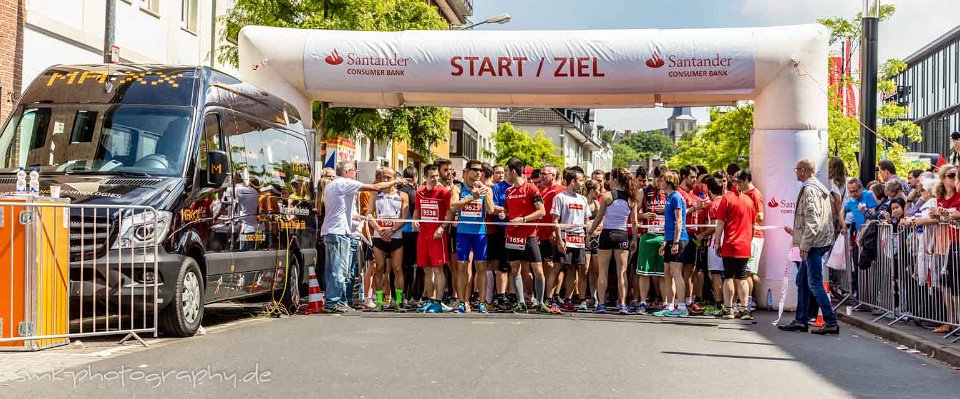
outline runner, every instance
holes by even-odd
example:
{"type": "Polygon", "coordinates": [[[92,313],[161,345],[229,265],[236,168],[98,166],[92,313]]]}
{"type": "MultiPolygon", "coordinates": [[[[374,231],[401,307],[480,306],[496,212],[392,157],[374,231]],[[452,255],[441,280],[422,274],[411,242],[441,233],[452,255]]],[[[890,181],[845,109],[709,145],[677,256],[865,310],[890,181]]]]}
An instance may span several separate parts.
{"type": "MultiPolygon", "coordinates": [[[[587,268],[582,274],[578,274],[578,292],[581,297],[581,301],[576,310],[583,311],[588,311],[588,301],[596,301],[595,297],[596,283],[598,279],[597,275],[599,268],[597,265],[598,259],[599,239],[600,231],[598,227],[598,230],[590,231],[588,235],[587,253],[588,257],[587,262],[587,268]]],[[[591,179],[585,181],[584,187],[589,206],[589,213],[588,211],[591,226],[599,211],[599,202],[602,197],[601,191],[602,189],[601,185],[591,179]]]]}
{"type": "Polygon", "coordinates": [[[666,291],[662,288],[663,284],[664,268],[663,255],[660,250],[664,243],[664,210],[666,202],[666,197],[660,188],[662,179],[667,170],[663,165],[654,168],[654,183],[643,189],[640,207],[641,217],[646,225],[654,225],[642,233],[638,250],[638,258],[636,266],[636,272],[639,276],[640,303],[637,308],[636,312],[642,315],[648,313],[648,305],[646,301],[646,296],[649,292],[652,278],[656,288],[660,290],[661,294],[666,291]]]}
{"type": "MultiPolygon", "coordinates": [[[[386,259],[389,255],[391,267],[394,273],[394,285],[398,287],[404,287],[404,279],[402,267],[403,255],[403,239],[402,228],[406,223],[394,222],[390,219],[399,219],[408,214],[409,201],[406,193],[401,191],[395,185],[379,192],[376,198],[374,207],[368,210],[369,223],[375,234],[373,240],[375,263],[375,270],[373,276],[373,286],[375,290],[376,298],[374,311],[382,311],[384,304],[383,296],[384,292],[390,285],[389,272],[386,259]]],[[[396,287],[394,305],[395,310],[399,312],[406,311],[402,304],[404,290],[396,287]]],[[[381,182],[395,181],[396,177],[395,171],[388,167],[381,169],[381,182]]]]}
{"type": "Polygon", "coordinates": [[[446,281],[442,268],[449,263],[446,224],[436,223],[447,218],[451,196],[449,190],[439,184],[439,173],[437,165],[427,165],[424,169],[425,185],[419,188],[416,193],[416,208],[414,219],[418,220],[414,225],[419,229],[418,244],[418,257],[417,264],[425,271],[425,281],[426,303],[417,311],[421,313],[440,313],[445,311],[441,302],[445,289],[446,281]]]}
{"type": "Polygon", "coordinates": [[[748,288],[747,277],[747,264],[751,255],[751,244],[757,211],[751,198],[742,193],[745,187],[744,182],[738,178],[736,183],[741,191],[730,190],[725,194],[716,210],[717,224],[716,230],[722,233],[722,239],[714,240],[718,254],[723,258],[724,271],[723,276],[723,286],[724,308],[721,316],[726,319],[740,318],[749,320],[753,318],[747,305],[748,288]],[[734,301],[735,288],[740,301],[735,308],[734,301]]]}
{"type": "Polygon", "coordinates": [[[508,311],[512,310],[506,297],[506,293],[509,280],[510,267],[506,256],[504,228],[504,223],[508,221],[499,216],[504,210],[507,189],[511,187],[510,183],[505,180],[505,171],[503,166],[497,164],[493,169],[493,184],[491,188],[494,204],[494,213],[490,216],[492,220],[501,224],[488,226],[488,259],[496,264],[495,268],[496,274],[496,295],[493,299],[499,311],[508,311]]]}
{"type": "Polygon", "coordinates": [[[542,198],[539,192],[533,184],[527,183],[522,173],[525,166],[518,158],[511,158],[506,164],[506,178],[512,185],[506,192],[505,210],[501,213],[500,218],[506,218],[509,214],[509,222],[505,231],[506,241],[505,245],[510,265],[511,276],[518,300],[513,310],[516,313],[527,313],[524,298],[523,280],[520,274],[524,265],[532,269],[534,276],[535,291],[540,301],[537,311],[544,312],[551,312],[542,302],[545,284],[542,266],[542,259],[537,238],[537,227],[517,224],[532,222],[539,219],[545,214],[542,198]]]}
{"type": "MultiPolygon", "coordinates": [[[[453,194],[457,182],[455,176],[455,171],[450,159],[436,159],[435,164],[438,168],[440,181],[441,185],[453,194]]],[[[457,294],[453,287],[452,283],[450,287],[446,287],[442,293],[441,306],[444,312],[449,312],[454,309],[447,304],[451,301],[457,300],[457,294]]],[[[457,223],[446,224],[447,234],[448,253],[453,254],[456,250],[456,241],[457,223]]],[[[452,262],[442,268],[445,281],[453,281],[453,276],[456,275],[457,262],[452,262]]],[[[455,215],[449,215],[450,220],[456,221],[455,215]]]]}
{"type": "MultiPolygon", "coordinates": [[[[469,160],[465,166],[465,181],[456,185],[453,195],[456,199],[451,205],[451,211],[459,214],[459,222],[477,222],[477,224],[471,223],[459,223],[456,241],[456,250],[458,267],[454,276],[454,288],[460,299],[456,308],[458,313],[466,313],[471,311],[469,300],[472,292],[470,260],[472,256],[480,286],[486,288],[487,280],[486,270],[487,248],[487,229],[485,224],[486,214],[494,212],[493,193],[482,183],[483,171],[480,160],[469,160]]],[[[483,300],[478,303],[478,311],[487,314],[488,310],[483,300]]]]}
{"type": "MultiPolygon", "coordinates": [[[[413,223],[404,223],[402,229],[403,253],[403,289],[406,295],[401,302],[405,308],[411,308],[411,299],[420,299],[423,278],[422,273],[417,273],[416,261],[417,259],[417,232],[413,227],[413,223]]],[[[403,179],[404,183],[398,189],[407,194],[408,202],[408,208],[404,218],[413,219],[416,201],[417,169],[413,166],[408,166],[403,172],[403,179]]]]}
{"type": "MultiPolygon", "coordinates": [[[[553,296],[559,285],[559,275],[561,271],[558,254],[556,252],[558,242],[555,240],[553,228],[542,226],[538,227],[538,237],[546,280],[546,296],[550,298],[550,305],[551,313],[560,313],[559,305],[553,296]]],[[[538,221],[538,223],[549,224],[554,223],[552,212],[553,199],[560,193],[564,191],[565,187],[557,183],[557,168],[551,165],[546,165],[541,168],[541,195],[545,208],[546,215],[538,221]]]]}
{"type": "MultiPolygon", "coordinates": [[[[686,297],[677,300],[684,300],[691,314],[702,314],[702,309],[696,304],[693,292],[694,277],[696,270],[697,257],[700,245],[699,240],[695,239],[699,228],[687,228],[687,236],[693,238],[688,244],[680,255],[680,261],[682,265],[682,277],[686,291],[686,297]]],[[[695,189],[697,185],[698,170],[695,166],[687,165],[680,170],[680,184],[677,190],[683,198],[687,207],[686,214],[686,225],[699,223],[706,207],[701,198],[696,196],[695,189]]]]}
{"type": "MultiPolygon", "coordinates": [[[[628,273],[630,286],[627,291],[631,294],[630,307],[631,312],[639,313],[640,309],[639,305],[643,302],[641,296],[645,297],[645,293],[641,293],[639,273],[628,273]]],[[[634,177],[640,194],[640,204],[638,204],[638,219],[642,225],[646,223],[640,211],[640,207],[643,201],[643,192],[649,184],[648,171],[645,166],[638,166],[634,177]]],[[[633,229],[637,229],[637,251],[631,251],[629,256],[628,265],[637,265],[640,253],[640,238],[647,228],[628,226],[628,233],[633,236],[633,229]]]]}
{"type": "MultiPolygon", "coordinates": [[[[638,225],[636,208],[638,192],[635,181],[631,179],[627,170],[623,168],[617,168],[612,171],[609,183],[611,191],[603,195],[597,217],[593,221],[589,231],[594,231],[602,222],[603,230],[600,234],[598,256],[598,264],[602,269],[609,264],[611,257],[615,260],[618,279],[618,313],[623,315],[630,314],[626,304],[627,298],[627,286],[626,269],[629,251],[635,249],[636,241],[627,234],[627,223],[638,225]]],[[[600,270],[598,276],[597,288],[598,302],[595,313],[606,313],[606,304],[607,274],[606,270],[600,270]]]]}
{"type": "MultiPolygon", "coordinates": [[[[554,197],[551,209],[552,220],[554,224],[573,225],[577,226],[566,226],[562,228],[558,225],[554,229],[554,238],[557,243],[558,252],[561,256],[560,261],[567,275],[574,276],[573,278],[567,278],[564,291],[565,297],[564,310],[572,311],[576,309],[574,305],[576,287],[574,283],[578,275],[585,275],[587,262],[586,235],[585,226],[590,215],[588,199],[578,192],[582,190],[585,178],[582,172],[569,168],[564,173],[563,180],[566,185],[566,189],[554,197]]],[[[584,287],[582,291],[587,291],[584,287]]]]}
{"type": "Polygon", "coordinates": [[[755,285],[759,280],[758,272],[764,241],[764,233],[758,228],[763,222],[764,218],[765,200],[762,194],[752,183],[752,174],[750,169],[745,169],[738,172],[739,179],[743,181],[740,188],[753,201],[757,214],[753,236],[751,243],[751,257],[747,264],[748,278],[748,306],[751,311],[755,309],[756,305],[753,294],[755,285]]]}
{"type": "MultiPolygon", "coordinates": [[[[716,314],[723,305],[723,283],[722,279],[723,271],[723,261],[718,252],[707,250],[707,266],[710,276],[712,284],[714,302],[709,314],[716,314]]],[[[721,199],[726,192],[726,188],[722,181],[715,177],[711,176],[705,179],[709,194],[708,217],[707,224],[715,224],[717,217],[717,211],[720,205],[721,199]]],[[[701,231],[699,236],[700,241],[707,247],[715,247],[715,243],[721,240],[721,233],[717,232],[716,228],[711,227],[701,231]]]]}
{"type": "Polygon", "coordinates": [[[683,196],[676,191],[679,186],[679,175],[672,171],[664,174],[660,182],[666,197],[666,203],[664,211],[665,221],[665,242],[661,249],[666,266],[665,270],[664,297],[666,304],[666,309],[653,313],[659,317],[685,317],[689,315],[684,298],[686,287],[683,275],[683,264],[681,259],[689,240],[685,226],[687,209],[683,196]]]}

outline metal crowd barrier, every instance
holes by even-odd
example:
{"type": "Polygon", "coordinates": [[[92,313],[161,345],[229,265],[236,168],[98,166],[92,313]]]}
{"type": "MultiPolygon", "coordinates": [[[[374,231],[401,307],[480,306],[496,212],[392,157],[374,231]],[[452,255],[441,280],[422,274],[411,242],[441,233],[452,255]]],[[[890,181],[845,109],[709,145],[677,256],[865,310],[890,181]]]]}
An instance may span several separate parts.
{"type": "Polygon", "coordinates": [[[139,334],[157,334],[157,304],[159,281],[157,254],[159,213],[153,208],[142,206],[68,204],[65,199],[30,197],[0,197],[0,350],[32,351],[67,344],[71,338],[112,335],[125,335],[120,344],[132,338],[145,345],[139,334]]]}
{"type": "MultiPolygon", "coordinates": [[[[850,300],[856,301],[858,307],[865,306],[880,313],[873,321],[889,318],[888,326],[909,319],[951,326],[951,331],[943,337],[947,339],[960,333],[960,238],[960,228],[947,224],[940,224],[911,227],[880,224],[877,229],[876,256],[869,266],[861,269],[856,268],[859,251],[854,245],[850,247],[845,270],[831,270],[831,282],[838,284],[837,291],[843,297],[834,309],[850,300]]],[[[958,335],[951,342],[960,340],[958,335]]]]}

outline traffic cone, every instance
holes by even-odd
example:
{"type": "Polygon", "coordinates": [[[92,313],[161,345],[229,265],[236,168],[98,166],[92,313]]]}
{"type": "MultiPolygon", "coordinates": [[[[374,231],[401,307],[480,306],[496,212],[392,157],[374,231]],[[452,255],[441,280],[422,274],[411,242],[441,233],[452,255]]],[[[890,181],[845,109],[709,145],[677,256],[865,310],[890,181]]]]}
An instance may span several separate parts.
{"type": "MultiPolygon", "coordinates": [[[[825,326],[825,322],[823,318],[822,312],[818,306],[818,314],[815,322],[810,325],[818,328],[825,326]]],[[[823,285],[829,299],[830,292],[829,281],[824,281],[823,285]]]]}
{"type": "Polygon", "coordinates": [[[316,276],[314,267],[310,265],[309,270],[308,306],[304,313],[305,314],[323,313],[324,305],[324,298],[319,286],[318,280],[316,276]]]}

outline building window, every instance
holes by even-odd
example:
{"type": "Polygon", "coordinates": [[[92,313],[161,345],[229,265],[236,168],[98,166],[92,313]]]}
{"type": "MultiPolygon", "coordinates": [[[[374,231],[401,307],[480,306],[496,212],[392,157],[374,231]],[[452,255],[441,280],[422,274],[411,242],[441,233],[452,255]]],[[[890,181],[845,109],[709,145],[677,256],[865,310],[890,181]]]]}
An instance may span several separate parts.
{"type": "Polygon", "coordinates": [[[459,139],[462,132],[460,131],[452,131],[452,132],[449,144],[449,150],[451,155],[460,154],[459,143],[459,139]]]}
{"type": "Polygon", "coordinates": [[[181,0],[182,7],[181,8],[181,27],[186,30],[192,33],[197,33],[198,0],[181,0]]]}
{"type": "Polygon", "coordinates": [[[142,10],[152,15],[159,17],[160,13],[160,0],[141,0],[141,10],[142,10]]]}

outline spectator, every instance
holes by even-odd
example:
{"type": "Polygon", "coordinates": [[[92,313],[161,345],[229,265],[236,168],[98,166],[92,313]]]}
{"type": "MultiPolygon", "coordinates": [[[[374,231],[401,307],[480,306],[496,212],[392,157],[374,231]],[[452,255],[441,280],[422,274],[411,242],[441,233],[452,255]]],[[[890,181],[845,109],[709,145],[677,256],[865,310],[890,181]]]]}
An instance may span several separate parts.
{"type": "Polygon", "coordinates": [[[949,157],[949,163],[956,166],[960,165],[960,132],[955,131],[951,133],[951,153],[949,157]]]}
{"type": "Polygon", "coordinates": [[[325,254],[325,278],[327,299],[326,304],[326,311],[342,313],[351,311],[348,302],[349,298],[343,297],[347,291],[345,276],[348,272],[351,257],[350,246],[353,230],[353,221],[356,210],[355,206],[357,195],[360,191],[379,191],[398,183],[394,181],[382,182],[375,184],[365,184],[355,180],[357,172],[353,162],[341,162],[336,169],[336,177],[326,184],[323,194],[324,211],[325,215],[320,232],[327,250],[325,254]]]}
{"type": "Polygon", "coordinates": [[[896,174],[896,166],[890,161],[884,160],[879,162],[878,168],[879,172],[878,174],[881,181],[885,184],[891,181],[897,181],[900,185],[904,196],[909,195],[910,189],[908,182],[904,180],[896,174]]]}
{"type": "Polygon", "coordinates": [[[834,157],[829,160],[828,167],[828,185],[831,195],[831,199],[832,211],[835,216],[834,228],[837,234],[845,232],[843,205],[848,195],[847,188],[847,171],[842,159],[838,157],[834,157]]]}
{"type": "Polygon", "coordinates": [[[873,193],[865,190],[860,179],[854,178],[848,182],[847,186],[849,197],[844,206],[843,210],[846,216],[847,228],[854,232],[858,230],[866,221],[865,212],[873,212],[878,205],[873,193]]]}
{"type": "Polygon", "coordinates": [[[806,285],[813,294],[813,298],[808,297],[806,290],[798,290],[798,302],[795,320],[779,329],[787,331],[807,331],[809,318],[806,313],[810,299],[816,301],[824,318],[825,325],[811,332],[818,335],[839,334],[837,319],[822,283],[822,273],[823,257],[833,244],[833,229],[829,190],[814,177],[815,165],[812,161],[804,159],[799,162],[795,168],[797,180],[803,183],[797,204],[793,227],[791,232],[793,236],[793,245],[800,248],[802,262],[797,274],[798,286],[806,285]]]}

